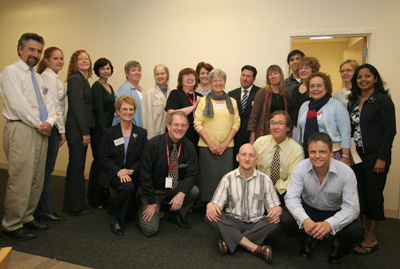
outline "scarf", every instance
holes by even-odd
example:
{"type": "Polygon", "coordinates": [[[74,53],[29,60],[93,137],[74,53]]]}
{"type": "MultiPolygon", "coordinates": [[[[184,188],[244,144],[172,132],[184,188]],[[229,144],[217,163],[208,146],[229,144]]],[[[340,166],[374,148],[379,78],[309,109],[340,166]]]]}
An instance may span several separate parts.
{"type": "Polygon", "coordinates": [[[205,97],[206,99],[206,103],[203,115],[210,118],[213,118],[214,114],[213,107],[211,99],[216,100],[226,100],[226,104],[229,112],[230,114],[234,114],[234,111],[232,102],[230,96],[224,92],[223,93],[222,95],[216,95],[214,91],[212,91],[205,97]]]}
{"type": "Polygon", "coordinates": [[[317,112],[330,100],[331,96],[327,94],[319,100],[315,100],[311,99],[308,106],[309,108],[306,118],[305,128],[304,133],[303,146],[305,154],[308,158],[308,140],[311,135],[315,133],[319,132],[317,117],[317,112]]]}

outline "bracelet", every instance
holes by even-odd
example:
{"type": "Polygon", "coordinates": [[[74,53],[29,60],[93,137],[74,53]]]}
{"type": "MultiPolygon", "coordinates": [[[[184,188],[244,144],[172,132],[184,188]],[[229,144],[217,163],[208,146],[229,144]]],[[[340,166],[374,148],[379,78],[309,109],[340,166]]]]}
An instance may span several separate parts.
{"type": "Polygon", "coordinates": [[[350,159],[349,156],[348,156],[344,154],[342,154],[342,158],[350,159]]]}

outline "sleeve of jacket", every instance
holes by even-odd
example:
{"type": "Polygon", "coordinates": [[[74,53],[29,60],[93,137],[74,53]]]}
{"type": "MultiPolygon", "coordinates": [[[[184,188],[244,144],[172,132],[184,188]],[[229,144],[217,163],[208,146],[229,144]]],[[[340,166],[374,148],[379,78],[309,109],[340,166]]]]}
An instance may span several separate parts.
{"type": "Polygon", "coordinates": [[[380,111],[383,130],[384,133],[381,146],[378,157],[380,159],[386,161],[391,158],[391,150],[394,138],[396,134],[396,129],[395,108],[392,99],[386,95],[382,97],[382,103],[380,107],[380,111]]]}
{"type": "Polygon", "coordinates": [[[113,159],[112,153],[113,151],[114,146],[115,147],[112,135],[112,127],[104,129],[104,133],[102,139],[100,148],[99,150],[100,164],[104,172],[110,180],[115,176],[116,176],[118,172],[121,168],[121,166],[117,165],[113,159]]]}
{"type": "Polygon", "coordinates": [[[90,131],[86,120],[84,108],[84,98],[83,93],[84,83],[79,77],[72,75],[68,81],[67,90],[68,88],[68,100],[69,110],[71,110],[72,114],[77,125],[83,135],[90,135],[90,131]]]}
{"type": "MultiPolygon", "coordinates": [[[[188,195],[193,187],[195,185],[198,171],[198,164],[196,151],[194,146],[188,139],[184,139],[185,145],[186,143],[185,149],[187,150],[186,157],[187,155],[186,159],[182,162],[188,165],[185,169],[184,178],[179,178],[178,186],[177,187],[179,192],[182,192],[186,194],[184,195],[188,195]]],[[[180,172],[179,171],[181,177],[181,170],[180,172]]]]}
{"type": "Polygon", "coordinates": [[[257,129],[257,125],[261,116],[262,111],[263,107],[263,103],[265,98],[265,91],[263,90],[259,90],[256,94],[254,100],[254,104],[251,111],[247,128],[247,131],[255,132],[257,129]]]}

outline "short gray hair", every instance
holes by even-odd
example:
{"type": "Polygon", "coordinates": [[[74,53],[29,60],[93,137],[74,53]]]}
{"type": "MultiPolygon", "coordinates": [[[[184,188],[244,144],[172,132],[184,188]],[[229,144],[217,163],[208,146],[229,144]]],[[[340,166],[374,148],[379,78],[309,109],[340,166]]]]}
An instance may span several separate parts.
{"type": "Polygon", "coordinates": [[[163,64],[157,64],[154,68],[154,74],[155,76],[156,69],[157,67],[161,67],[165,70],[167,77],[167,83],[169,80],[169,70],[167,66],[163,64]]]}
{"type": "Polygon", "coordinates": [[[211,82],[213,78],[218,77],[222,77],[226,83],[226,78],[227,78],[226,74],[223,70],[219,69],[213,69],[210,73],[208,77],[209,81],[211,82]]]}

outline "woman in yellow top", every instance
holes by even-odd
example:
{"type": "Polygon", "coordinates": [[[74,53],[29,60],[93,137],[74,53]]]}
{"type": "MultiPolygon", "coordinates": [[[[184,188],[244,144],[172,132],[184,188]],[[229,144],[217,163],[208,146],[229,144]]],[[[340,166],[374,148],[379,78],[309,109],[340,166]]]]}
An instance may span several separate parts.
{"type": "Polygon", "coordinates": [[[235,99],[230,97],[224,92],[226,80],[226,73],[219,69],[213,69],[209,75],[212,91],[206,97],[201,99],[195,113],[194,127],[199,134],[199,162],[200,182],[199,187],[201,192],[200,197],[201,201],[207,202],[211,200],[215,190],[222,176],[233,169],[232,159],[233,157],[233,148],[234,144],[233,139],[240,126],[240,119],[235,99]]]}

